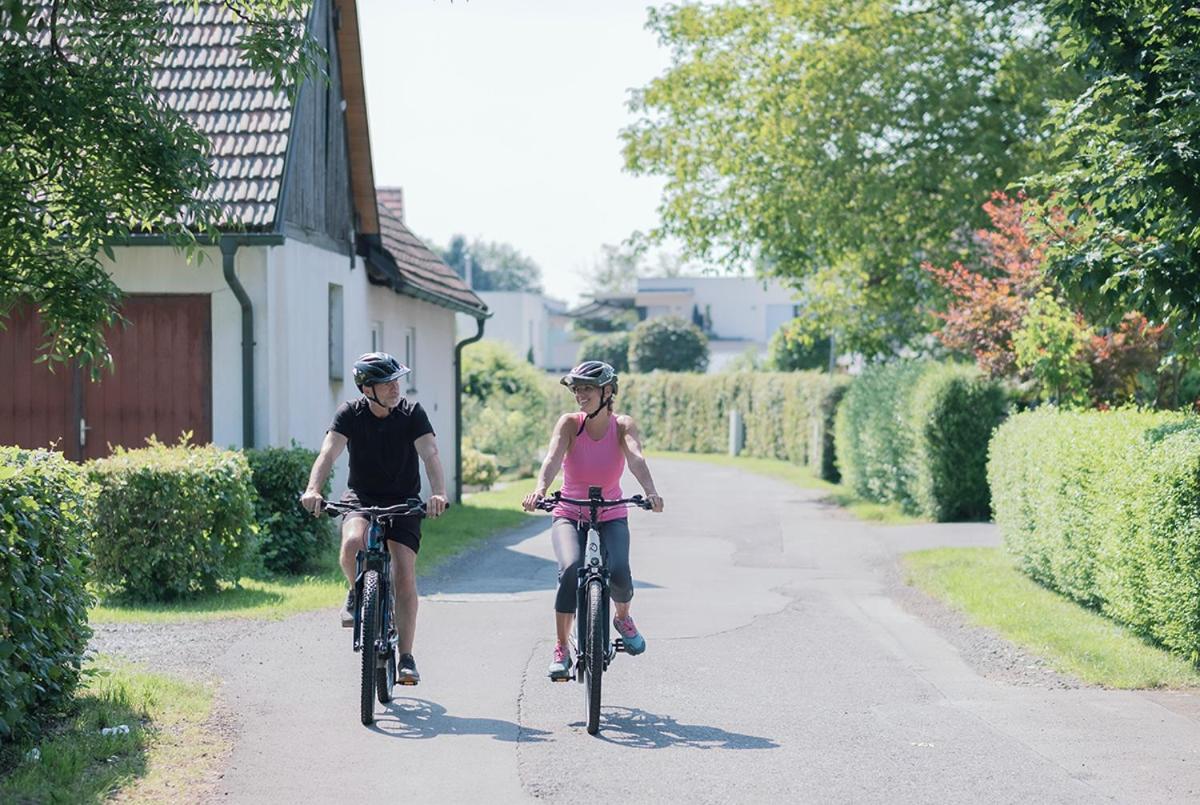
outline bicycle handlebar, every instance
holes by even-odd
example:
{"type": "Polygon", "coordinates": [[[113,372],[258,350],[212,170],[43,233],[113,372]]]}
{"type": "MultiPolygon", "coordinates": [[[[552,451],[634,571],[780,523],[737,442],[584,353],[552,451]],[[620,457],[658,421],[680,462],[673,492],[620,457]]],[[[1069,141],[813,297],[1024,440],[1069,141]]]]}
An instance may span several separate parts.
{"type": "Polygon", "coordinates": [[[333,516],[358,513],[376,517],[391,516],[425,516],[425,503],[418,498],[409,498],[405,503],[384,507],[371,507],[335,501],[323,501],[322,510],[327,514],[333,516]]]}
{"type": "Polygon", "coordinates": [[[575,499],[563,497],[560,490],[551,494],[534,503],[536,508],[551,512],[560,503],[564,503],[586,507],[596,506],[602,508],[625,504],[631,504],[646,510],[651,510],[654,506],[640,494],[631,497],[614,500],[590,499],[575,499]]]}

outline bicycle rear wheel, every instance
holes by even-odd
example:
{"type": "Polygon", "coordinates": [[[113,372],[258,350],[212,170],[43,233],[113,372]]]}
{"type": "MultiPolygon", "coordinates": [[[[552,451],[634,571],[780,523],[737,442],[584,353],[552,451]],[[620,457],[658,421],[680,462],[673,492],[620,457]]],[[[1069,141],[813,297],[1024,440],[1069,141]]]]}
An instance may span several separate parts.
{"type": "Polygon", "coordinates": [[[602,678],[607,647],[603,644],[604,638],[603,607],[603,588],[600,580],[594,580],[588,583],[586,599],[587,607],[585,671],[587,710],[587,732],[593,735],[597,734],[599,727],[601,700],[602,678]]]}
{"type": "Polygon", "coordinates": [[[374,704],[376,681],[377,657],[376,643],[380,635],[380,614],[379,575],[377,571],[371,570],[364,574],[361,649],[360,717],[363,725],[371,725],[374,720],[374,704]]]}

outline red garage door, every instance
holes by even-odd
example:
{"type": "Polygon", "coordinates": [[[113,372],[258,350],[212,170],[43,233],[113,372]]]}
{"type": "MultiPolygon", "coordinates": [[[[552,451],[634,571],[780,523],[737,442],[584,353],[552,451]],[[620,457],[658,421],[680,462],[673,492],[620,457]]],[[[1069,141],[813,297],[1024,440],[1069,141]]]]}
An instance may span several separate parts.
{"type": "Polygon", "coordinates": [[[209,295],[139,295],[126,297],[121,310],[128,324],[111,328],[105,336],[114,360],[114,372],[105,372],[99,383],[63,369],[49,382],[47,370],[33,364],[34,348],[39,342],[40,329],[36,315],[14,316],[9,330],[0,334],[0,373],[29,380],[15,385],[0,405],[0,442],[38,448],[54,442],[71,458],[93,458],[109,455],[111,446],[141,447],[150,434],[165,442],[175,442],[181,433],[191,430],[195,443],[211,442],[211,303],[209,295]]]}

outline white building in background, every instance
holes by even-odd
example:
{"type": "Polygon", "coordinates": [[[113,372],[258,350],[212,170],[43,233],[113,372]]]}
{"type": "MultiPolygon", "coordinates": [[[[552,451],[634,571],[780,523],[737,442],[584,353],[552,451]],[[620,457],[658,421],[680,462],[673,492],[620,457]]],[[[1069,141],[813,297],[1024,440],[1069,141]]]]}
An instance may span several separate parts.
{"type": "Polygon", "coordinates": [[[717,372],[732,359],[753,349],[761,358],[765,358],[770,340],[774,333],[799,313],[795,292],[776,279],[761,279],[753,277],[681,277],[639,278],[634,302],[643,319],[674,315],[699,324],[709,337],[710,358],[709,372],[717,372]]]}
{"type": "Polygon", "coordinates": [[[535,292],[511,291],[475,291],[477,295],[492,313],[487,325],[486,339],[508,344],[519,357],[531,359],[532,364],[547,371],[564,371],[575,365],[580,343],[571,336],[570,319],[566,313],[566,303],[535,292]]]}

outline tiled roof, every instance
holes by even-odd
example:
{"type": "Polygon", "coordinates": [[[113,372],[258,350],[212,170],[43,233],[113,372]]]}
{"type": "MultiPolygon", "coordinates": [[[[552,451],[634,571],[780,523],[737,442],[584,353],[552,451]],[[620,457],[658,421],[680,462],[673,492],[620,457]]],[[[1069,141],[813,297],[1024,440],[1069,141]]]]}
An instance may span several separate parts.
{"type": "Polygon", "coordinates": [[[486,311],[487,306],[446,263],[408,229],[403,220],[403,200],[400,188],[377,188],[377,192],[382,246],[394,262],[405,284],[449,302],[452,307],[468,308],[478,312],[486,311]]]}
{"type": "Polygon", "coordinates": [[[273,227],[280,193],[293,106],[285,94],[274,89],[269,75],[249,68],[236,44],[244,28],[227,8],[210,0],[201,0],[198,6],[191,3],[170,3],[165,10],[176,31],[153,81],[160,95],[170,107],[184,114],[200,133],[207,135],[212,144],[211,154],[217,179],[208,196],[225,204],[231,220],[254,230],[273,227]]]}

